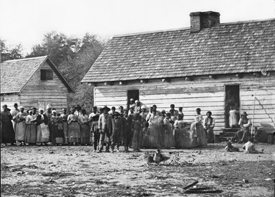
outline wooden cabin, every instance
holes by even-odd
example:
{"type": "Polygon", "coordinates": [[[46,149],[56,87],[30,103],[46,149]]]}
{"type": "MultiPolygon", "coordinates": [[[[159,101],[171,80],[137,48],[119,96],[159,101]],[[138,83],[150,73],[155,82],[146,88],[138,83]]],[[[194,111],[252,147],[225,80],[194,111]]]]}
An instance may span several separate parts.
{"type": "Polygon", "coordinates": [[[51,104],[50,105],[55,108],[59,111],[63,108],[67,108],[67,98],[69,93],[73,92],[73,90],[69,83],[68,83],[58,70],[52,61],[46,56],[30,58],[25,59],[11,60],[5,61],[0,64],[1,72],[1,82],[0,93],[1,105],[7,104],[10,109],[13,109],[14,102],[19,104],[17,105],[21,105],[28,109],[32,107],[40,108],[45,110],[47,105],[51,104]]]}
{"type": "Polygon", "coordinates": [[[268,132],[274,131],[275,125],[274,115],[275,109],[275,19],[259,21],[249,21],[229,23],[220,23],[220,14],[216,12],[195,12],[190,14],[190,28],[115,36],[111,40],[83,79],[82,83],[88,83],[94,86],[94,105],[99,106],[107,105],[116,107],[121,106],[126,107],[131,97],[149,107],[156,103],[158,110],[169,110],[171,104],[175,104],[176,108],[183,107],[184,118],[185,122],[192,122],[196,113],[196,108],[201,108],[203,115],[212,110],[213,116],[216,120],[215,133],[219,134],[223,128],[229,127],[229,105],[235,105],[239,107],[241,112],[246,111],[250,119],[254,121],[254,125],[263,127],[268,132]]]}

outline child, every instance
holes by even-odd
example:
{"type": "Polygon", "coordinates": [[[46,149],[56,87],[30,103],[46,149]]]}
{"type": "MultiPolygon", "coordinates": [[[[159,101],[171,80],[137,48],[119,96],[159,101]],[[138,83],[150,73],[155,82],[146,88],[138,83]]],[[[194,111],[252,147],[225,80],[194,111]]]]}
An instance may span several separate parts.
{"type": "Polygon", "coordinates": [[[239,148],[233,146],[231,141],[232,140],[228,139],[227,144],[225,148],[226,151],[229,152],[239,152],[239,148]]]}
{"type": "Polygon", "coordinates": [[[142,127],[141,116],[138,114],[134,114],[133,117],[132,126],[133,136],[133,140],[132,144],[134,152],[135,151],[140,151],[140,144],[142,127]]]}
{"type": "Polygon", "coordinates": [[[263,153],[264,149],[263,149],[260,151],[256,150],[255,146],[253,142],[254,142],[254,139],[253,138],[249,138],[248,142],[244,144],[242,148],[246,151],[243,151],[246,153],[244,154],[255,153],[263,153]]]}

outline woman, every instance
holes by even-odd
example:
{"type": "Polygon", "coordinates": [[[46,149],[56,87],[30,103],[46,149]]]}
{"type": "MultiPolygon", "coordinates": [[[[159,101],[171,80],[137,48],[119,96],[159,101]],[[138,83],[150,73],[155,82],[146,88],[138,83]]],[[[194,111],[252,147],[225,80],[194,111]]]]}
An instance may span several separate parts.
{"type": "Polygon", "coordinates": [[[15,135],[12,122],[11,123],[12,117],[12,116],[8,107],[7,109],[7,105],[3,105],[3,111],[1,113],[2,131],[2,142],[5,146],[7,143],[11,143],[11,145],[14,145],[15,139],[15,135]]]}
{"type": "Polygon", "coordinates": [[[174,147],[175,145],[173,133],[173,125],[172,125],[174,122],[171,117],[171,114],[170,113],[166,113],[166,116],[163,121],[164,127],[164,148],[169,148],[167,149],[174,147]]]}
{"type": "Polygon", "coordinates": [[[64,142],[63,142],[66,146],[68,143],[68,128],[67,117],[68,119],[67,109],[65,108],[64,107],[63,112],[61,115],[63,128],[64,142]]]}
{"type": "Polygon", "coordinates": [[[42,113],[44,112],[41,108],[39,111],[39,115],[38,113],[36,121],[37,127],[37,143],[40,143],[40,145],[47,145],[47,144],[49,141],[50,137],[50,133],[48,125],[47,126],[48,121],[47,116],[44,114],[42,113]]]}
{"type": "Polygon", "coordinates": [[[18,144],[19,142],[19,145],[23,145],[25,144],[24,140],[25,142],[26,126],[26,122],[25,124],[26,120],[27,114],[28,113],[24,112],[24,109],[21,105],[19,108],[20,112],[16,114],[14,118],[13,118],[15,122],[15,139],[18,144]]]}
{"type": "Polygon", "coordinates": [[[37,117],[33,116],[33,112],[32,110],[28,110],[28,114],[26,118],[26,135],[25,142],[29,144],[30,145],[32,145],[36,143],[36,123],[35,125],[36,118],[37,117]]]}
{"type": "Polygon", "coordinates": [[[204,123],[204,128],[206,132],[207,136],[208,143],[214,143],[214,131],[213,131],[215,124],[215,120],[212,116],[211,118],[212,112],[210,111],[209,110],[206,114],[207,117],[205,118],[204,123]]]}
{"type": "Polygon", "coordinates": [[[79,143],[80,141],[80,126],[78,122],[78,117],[75,113],[75,110],[73,109],[71,109],[67,119],[68,123],[68,133],[69,141],[68,139],[69,144],[71,144],[75,145],[79,143]]]}
{"type": "Polygon", "coordinates": [[[62,145],[63,143],[64,134],[63,131],[63,124],[62,117],[60,117],[60,114],[55,111],[57,110],[53,110],[52,112],[51,121],[51,125],[52,139],[53,145],[62,145]]]}
{"type": "Polygon", "coordinates": [[[201,109],[199,108],[196,109],[197,114],[194,119],[194,121],[191,125],[191,132],[192,140],[192,144],[199,146],[205,146],[207,145],[207,141],[206,134],[204,130],[203,123],[203,116],[201,114],[201,109]]]}
{"type": "Polygon", "coordinates": [[[85,109],[82,109],[80,115],[79,115],[80,131],[80,143],[83,145],[89,145],[90,143],[90,133],[89,118],[87,114],[85,109]]]}
{"type": "Polygon", "coordinates": [[[162,136],[163,130],[163,121],[162,116],[157,115],[157,113],[156,109],[153,108],[153,111],[151,115],[150,114],[149,123],[149,134],[150,132],[149,138],[150,144],[150,148],[161,148],[162,144],[162,140],[160,136],[162,136]]]}

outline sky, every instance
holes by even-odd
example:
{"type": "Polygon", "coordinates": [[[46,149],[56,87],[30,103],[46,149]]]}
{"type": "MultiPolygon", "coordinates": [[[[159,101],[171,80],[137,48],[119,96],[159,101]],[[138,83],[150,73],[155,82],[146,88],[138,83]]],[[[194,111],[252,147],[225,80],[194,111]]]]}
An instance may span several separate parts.
{"type": "Polygon", "coordinates": [[[31,51],[31,47],[42,42],[45,33],[53,31],[59,32],[71,37],[82,38],[86,32],[96,35],[104,39],[108,39],[115,35],[162,30],[184,28],[190,26],[190,20],[189,13],[199,11],[215,11],[220,13],[220,19],[221,23],[251,20],[258,20],[275,18],[275,0],[0,0],[0,39],[5,40],[7,46],[11,47],[18,44],[22,44],[25,55],[31,51]]]}

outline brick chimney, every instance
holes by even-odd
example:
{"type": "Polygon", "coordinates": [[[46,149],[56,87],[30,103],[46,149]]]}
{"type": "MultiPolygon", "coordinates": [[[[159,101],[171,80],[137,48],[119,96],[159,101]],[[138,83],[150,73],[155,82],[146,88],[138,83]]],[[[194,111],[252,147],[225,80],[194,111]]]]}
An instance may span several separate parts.
{"type": "Polygon", "coordinates": [[[210,28],[220,23],[220,14],[217,12],[207,11],[209,12],[191,12],[190,15],[190,20],[191,28],[190,26],[191,33],[199,32],[201,29],[206,28],[210,28]]]}

